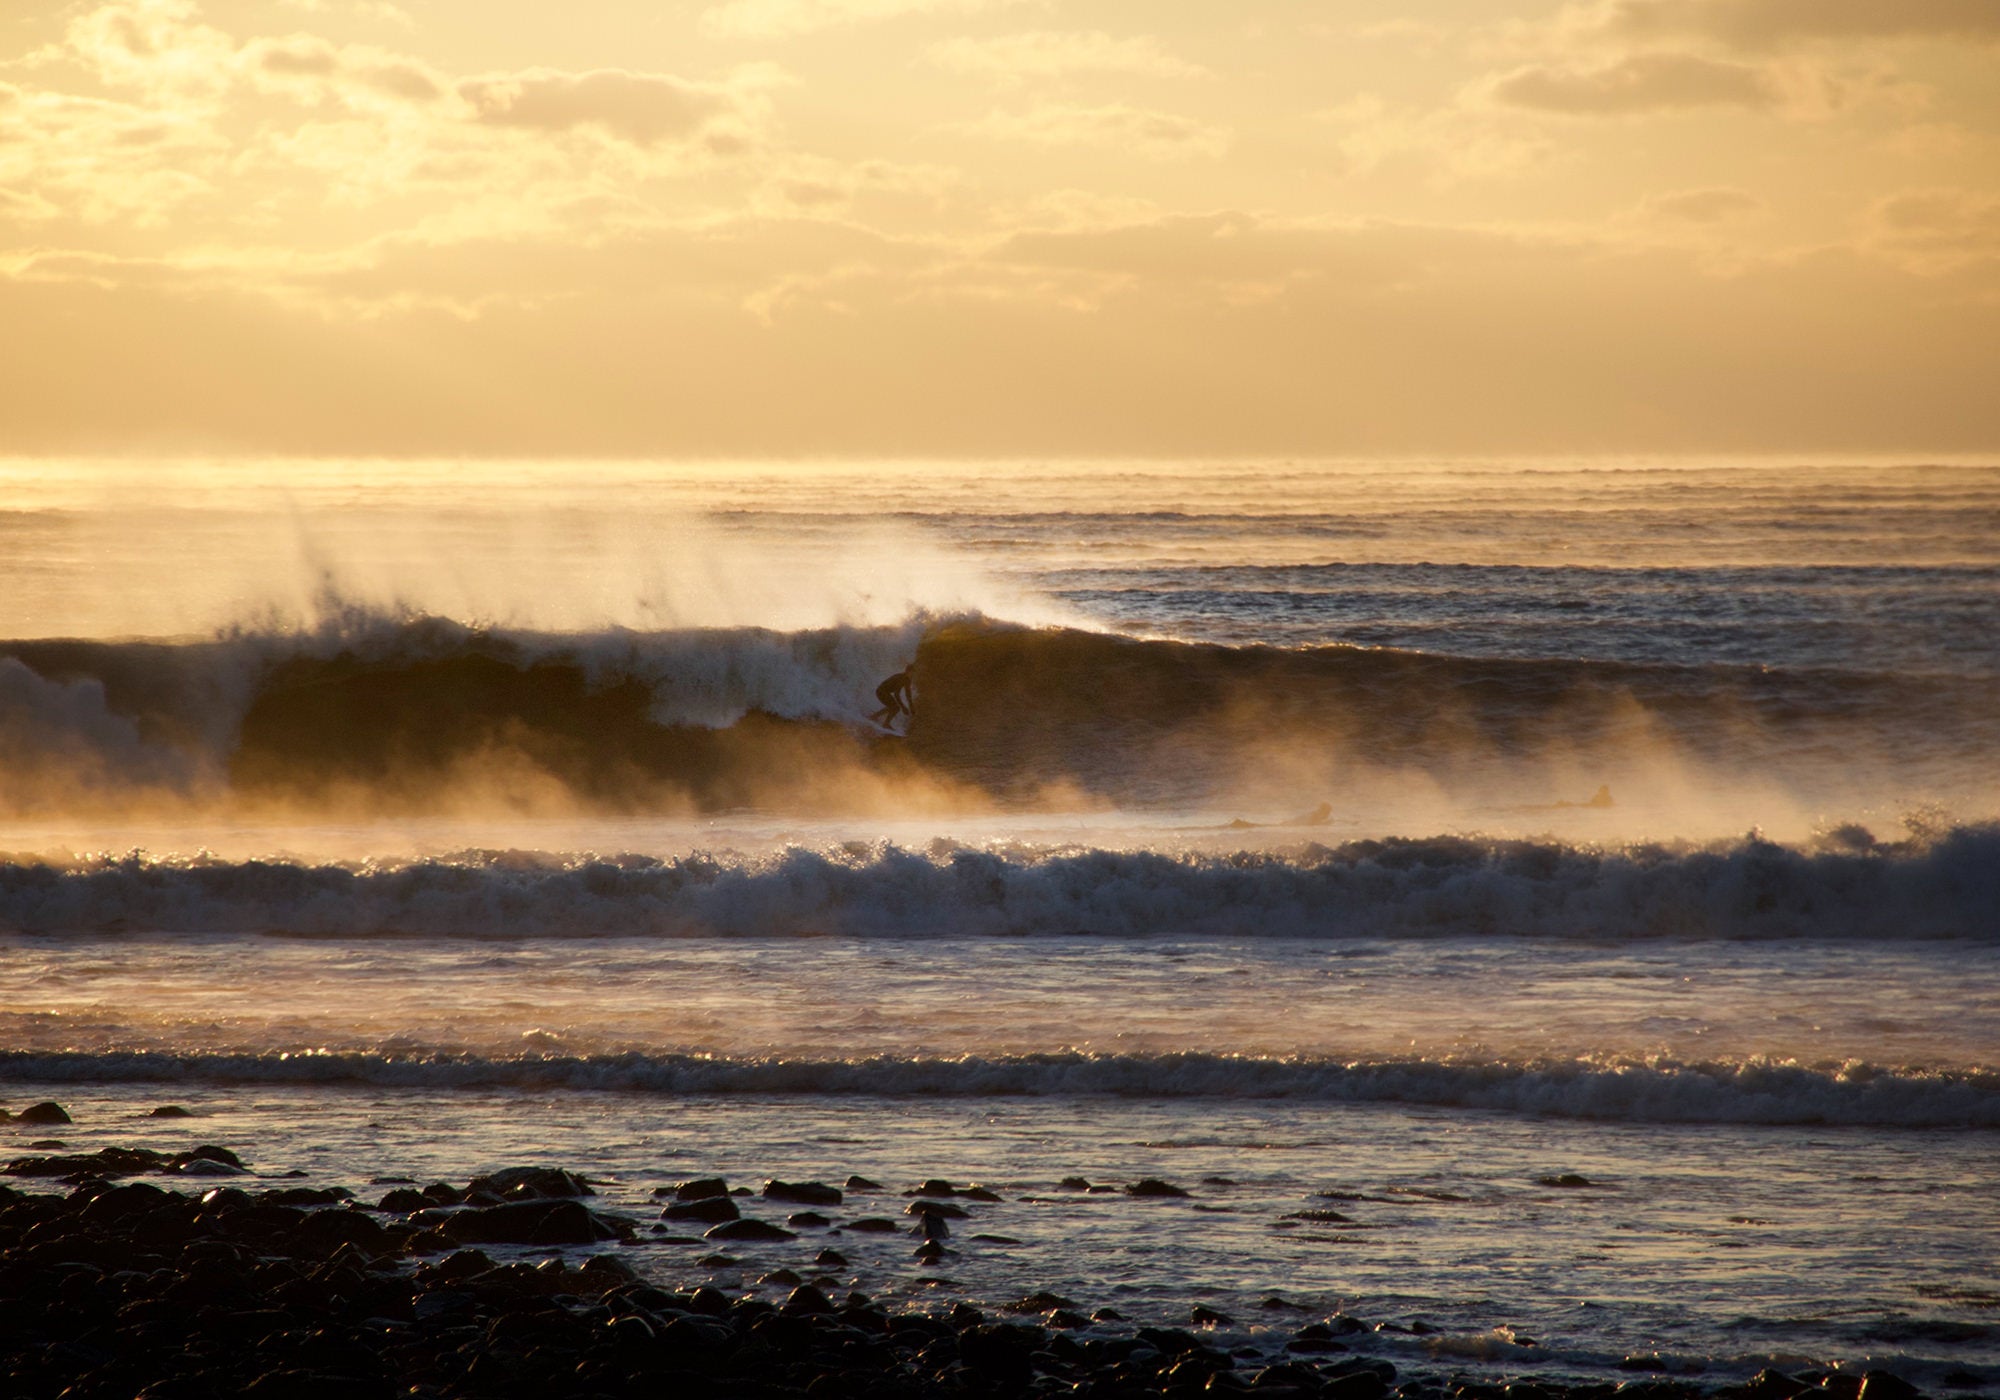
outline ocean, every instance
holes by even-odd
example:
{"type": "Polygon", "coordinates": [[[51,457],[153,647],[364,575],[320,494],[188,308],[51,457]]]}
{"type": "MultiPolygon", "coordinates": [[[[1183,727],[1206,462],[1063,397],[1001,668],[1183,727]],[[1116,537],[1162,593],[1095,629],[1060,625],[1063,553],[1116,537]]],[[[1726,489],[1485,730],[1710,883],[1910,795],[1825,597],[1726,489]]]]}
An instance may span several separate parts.
{"type": "Polygon", "coordinates": [[[916,1310],[1048,1293],[1140,1323],[1186,1324],[1195,1304],[1246,1354],[1338,1314],[1342,1344],[1418,1375],[1732,1379],[1765,1367],[1891,1369],[1935,1393],[1991,1392],[2000,1368],[2000,464],[1779,461],[832,463],[208,461],[0,461],[0,1107],[57,1099],[75,1120],[57,1130],[0,1122],[0,1146],[229,1146],[259,1173],[357,1193],[528,1163],[579,1171],[643,1233],[620,1251],[648,1277],[782,1296],[776,1270],[811,1271],[825,1232],[719,1257],[654,1223],[654,1189],[691,1177],[876,1180],[892,1194],[929,1177],[984,1184],[1001,1197],[932,1264],[903,1235],[842,1232],[833,1284],[916,1310]],[[886,732],[867,720],[880,679],[915,662],[915,714],[886,732]],[[1149,1177],[1189,1193],[1160,1199],[1111,1190],[1149,1177]]]}

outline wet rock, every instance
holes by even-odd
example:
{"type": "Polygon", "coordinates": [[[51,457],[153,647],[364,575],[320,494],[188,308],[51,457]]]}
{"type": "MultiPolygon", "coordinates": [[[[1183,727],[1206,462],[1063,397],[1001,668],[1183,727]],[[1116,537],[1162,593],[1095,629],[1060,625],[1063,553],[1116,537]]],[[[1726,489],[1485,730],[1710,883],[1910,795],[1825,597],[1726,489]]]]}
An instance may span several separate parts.
{"type": "Polygon", "coordinates": [[[459,1244],[504,1243],[538,1245],[590,1244],[620,1238],[622,1232],[606,1219],[574,1200],[529,1200],[488,1207],[465,1207],[453,1213],[438,1227],[447,1238],[459,1244]]]}
{"type": "Polygon", "coordinates": [[[405,1187],[389,1191],[378,1201],[377,1210],[399,1214],[407,1214],[429,1208],[433,1203],[419,1191],[405,1187]]]}
{"type": "Polygon", "coordinates": [[[1137,1197],[1170,1198],[1188,1197],[1190,1193],[1182,1188],[1162,1180],[1148,1177],[1131,1184],[1125,1188],[1126,1194],[1137,1197]]]}
{"type": "Polygon", "coordinates": [[[1921,1392],[1914,1386],[1889,1372],[1878,1370],[1870,1370],[1862,1374],[1858,1400],[1920,1400],[1921,1392]]]}
{"type": "Polygon", "coordinates": [[[950,1229],[944,1218],[936,1215],[925,1214],[918,1216],[912,1232],[926,1240],[941,1240],[949,1237],[950,1229]]]}
{"type": "Polygon", "coordinates": [[[1191,1325],[1208,1327],[1221,1326],[1235,1326],[1234,1319],[1219,1311],[1200,1305],[1192,1307],[1190,1317],[1191,1325]]]}
{"type": "Polygon", "coordinates": [[[981,1324],[964,1329],[957,1338],[960,1358],[969,1369],[1003,1386],[1022,1387],[1031,1379],[1033,1371],[1032,1356],[1047,1340],[1041,1329],[1011,1324],[981,1324]]]}
{"type": "Polygon", "coordinates": [[[817,1212],[806,1211],[792,1213],[787,1218],[788,1225],[798,1228],[827,1228],[833,1223],[830,1218],[817,1212]]]}
{"type": "Polygon", "coordinates": [[[1096,1322],[1116,1322],[1124,1320],[1124,1316],[1113,1308],[1107,1306],[1096,1309],[1091,1315],[1092,1320],[1096,1322]]]}
{"type": "Polygon", "coordinates": [[[52,1101],[43,1101],[30,1106],[14,1116],[14,1121],[30,1125],[50,1125],[67,1124],[73,1121],[69,1113],[59,1104],[52,1101]]]}
{"type": "Polygon", "coordinates": [[[177,1119],[194,1117],[193,1113],[185,1107],[177,1105],[161,1105],[150,1110],[147,1116],[154,1118],[168,1118],[177,1119]]]}
{"type": "Polygon", "coordinates": [[[788,1182],[772,1179],[764,1184],[762,1195],[767,1199],[795,1204],[812,1205],[839,1205],[843,1200],[842,1192],[837,1188],[818,1182],[788,1182]]]}
{"type": "Polygon", "coordinates": [[[784,1312],[797,1315],[826,1315],[834,1312],[833,1305],[823,1292],[809,1284],[802,1284],[793,1290],[781,1307],[784,1312]]]}
{"type": "Polygon", "coordinates": [[[1066,1298],[1048,1291],[1043,1291],[1028,1295],[1002,1306],[1003,1311],[1019,1315],[1044,1313],[1056,1310],[1074,1310],[1078,1305],[1066,1298]]]}
{"type": "Polygon", "coordinates": [[[558,1168],[524,1166],[509,1168],[473,1179],[467,1186],[467,1196],[490,1194],[506,1200],[574,1199],[595,1195],[594,1190],[584,1178],[558,1168]]]}
{"type": "Polygon", "coordinates": [[[942,1179],[932,1178],[925,1181],[903,1194],[913,1196],[924,1196],[949,1198],[957,1194],[956,1188],[950,1183],[942,1179]]]}
{"type": "Polygon", "coordinates": [[[749,1241],[778,1241],[798,1238],[795,1233],[782,1227],[751,1218],[744,1218],[716,1225],[706,1232],[706,1238],[716,1240],[749,1241]]]}
{"type": "Polygon", "coordinates": [[[885,1189],[881,1184],[858,1174],[849,1176],[845,1183],[845,1188],[849,1191],[880,1191],[885,1189]]]}
{"type": "Polygon", "coordinates": [[[725,1180],[718,1178],[700,1178],[679,1183],[674,1189],[674,1197],[681,1202],[728,1196],[730,1192],[725,1180]]]}
{"type": "Polygon", "coordinates": [[[931,1199],[920,1199],[909,1204],[904,1211],[909,1216],[961,1219],[970,1218],[970,1212],[963,1208],[952,1204],[931,1199]]]}
{"type": "Polygon", "coordinates": [[[1597,1183],[1577,1173],[1564,1173],[1557,1175],[1546,1175],[1536,1178],[1536,1184],[1546,1187],[1561,1189],[1586,1189],[1598,1187],[1597,1183]]]}
{"type": "Polygon", "coordinates": [[[984,1203],[1000,1203],[1004,1198],[989,1188],[974,1184],[961,1189],[958,1194],[962,1198],[984,1203]]]}
{"type": "Polygon", "coordinates": [[[740,1211],[733,1200],[725,1194],[672,1202],[663,1209],[661,1218],[665,1220],[702,1222],[710,1224],[717,1224],[740,1219],[740,1211]]]}
{"type": "Polygon", "coordinates": [[[1063,1190],[1078,1191],[1087,1191],[1091,1189],[1091,1183],[1085,1178],[1078,1176],[1066,1176],[1059,1181],[1058,1188],[1063,1190]]]}
{"type": "Polygon", "coordinates": [[[1320,1209],[1289,1213],[1281,1219],[1325,1224],[1344,1223],[1353,1223],[1353,1218],[1337,1211],[1320,1209]]]}

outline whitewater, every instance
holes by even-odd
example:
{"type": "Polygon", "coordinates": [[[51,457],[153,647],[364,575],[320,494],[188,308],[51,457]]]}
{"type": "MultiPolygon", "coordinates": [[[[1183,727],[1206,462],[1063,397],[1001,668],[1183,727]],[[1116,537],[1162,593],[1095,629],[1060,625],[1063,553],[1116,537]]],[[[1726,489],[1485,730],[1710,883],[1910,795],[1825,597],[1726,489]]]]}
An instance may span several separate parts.
{"type": "MultiPolygon", "coordinates": [[[[919,1308],[1049,1290],[1144,1321],[1183,1322],[1196,1301],[1241,1319],[1240,1344],[1264,1345],[1263,1300],[1366,1319],[1361,1346],[1408,1368],[1489,1379],[1889,1365],[1939,1393],[2000,1385],[2000,786],[2000,467],[1978,462],[609,463],[0,461],[0,1108],[61,1100],[68,1147],[230,1145],[259,1167],[359,1192],[534,1160],[581,1172],[637,1220],[656,1186],[690,1176],[983,1180],[1006,1240],[927,1271],[898,1252],[854,1250],[840,1284],[919,1308]],[[887,735],[866,720],[879,679],[915,662],[916,716],[887,735]],[[1059,1184],[1147,1176],[1194,1193],[1143,1211],[1059,1184]]],[[[789,1254],[730,1264],[635,1246],[642,1271],[749,1292],[789,1254]]],[[[51,1131],[0,1121],[12,1157],[51,1131]]]]}

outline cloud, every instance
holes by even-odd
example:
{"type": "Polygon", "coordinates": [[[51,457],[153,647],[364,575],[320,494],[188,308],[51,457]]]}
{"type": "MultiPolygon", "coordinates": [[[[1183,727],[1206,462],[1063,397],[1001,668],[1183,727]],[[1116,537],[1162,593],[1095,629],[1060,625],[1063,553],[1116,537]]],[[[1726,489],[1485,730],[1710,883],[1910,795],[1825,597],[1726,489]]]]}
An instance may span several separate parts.
{"type": "Polygon", "coordinates": [[[1024,111],[992,113],[966,130],[997,139],[1056,146],[1097,147],[1157,160],[1221,156],[1228,148],[1230,132],[1175,114],[1121,104],[1096,106],[1040,104],[1024,111]]]}
{"type": "Polygon", "coordinates": [[[1495,79],[1488,90],[1493,100],[1503,105],[1575,116],[1626,115],[1727,107],[1763,109],[1777,105],[1784,96],[1777,83],[1762,68],[1674,52],[1648,52],[1633,55],[1603,67],[1582,70],[1535,66],[1521,68],[1495,79]]]}
{"type": "Polygon", "coordinates": [[[930,14],[967,14],[1023,2],[1027,0],[726,0],[701,12],[700,31],[711,37],[735,39],[785,38],[831,29],[930,14]]]}
{"type": "Polygon", "coordinates": [[[1692,189],[1653,196],[1645,201],[1641,212],[1654,220],[1686,225],[1709,226],[1746,217],[1763,209],[1764,202],[1741,188],[1723,186],[1692,189]]]}
{"type": "Polygon", "coordinates": [[[1991,0],[1600,0],[1594,4],[1572,7],[1565,20],[1572,27],[1625,38],[1652,39],[1664,36],[1693,36],[1744,48],[1759,49],[1805,40],[1919,38],[2000,41],[2000,5],[1991,0]]]}
{"type": "Polygon", "coordinates": [[[1984,263],[2000,263],[2000,194],[1956,188],[1937,188],[1903,191],[1880,200],[1870,208],[1866,221],[1865,246],[1907,269],[1924,274],[1941,274],[1984,263]]]}
{"type": "Polygon", "coordinates": [[[1082,73],[1117,73],[1160,78],[1189,78],[1206,76],[1206,70],[1171,53],[1153,36],[1116,37],[1101,31],[1036,31],[988,38],[960,37],[935,43],[925,52],[929,62],[948,71],[984,77],[1006,84],[1062,78],[1082,73]]]}
{"type": "Polygon", "coordinates": [[[160,99],[188,100],[215,97],[234,85],[237,44],[227,33],[196,21],[197,7],[189,0],[123,0],[87,12],[69,22],[62,46],[37,57],[66,57],[82,65],[109,87],[138,89],[160,99]]]}
{"type": "Polygon", "coordinates": [[[555,133],[590,126],[641,145],[689,137],[723,117],[739,112],[737,95],[724,88],[687,82],[667,75],[608,70],[573,73],[543,69],[465,79],[457,88],[479,122],[555,133]]]}
{"type": "Polygon", "coordinates": [[[1368,175],[1396,160],[1413,159],[1430,168],[1434,181],[1507,178],[1550,161],[1554,147],[1527,118],[1507,122],[1504,114],[1463,101],[1437,108],[1392,103],[1366,92],[1341,105],[1313,113],[1315,120],[1337,130],[1336,144],[1353,175],[1368,175]]]}

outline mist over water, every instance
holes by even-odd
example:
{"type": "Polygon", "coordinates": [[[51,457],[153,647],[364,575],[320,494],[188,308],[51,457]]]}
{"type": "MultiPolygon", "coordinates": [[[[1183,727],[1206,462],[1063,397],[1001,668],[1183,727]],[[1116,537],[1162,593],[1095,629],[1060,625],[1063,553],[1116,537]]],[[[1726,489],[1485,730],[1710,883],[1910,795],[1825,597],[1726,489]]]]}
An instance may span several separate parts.
{"type": "MultiPolygon", "coordinates": [[[[1333,1305],[1451,1320],[1444,1354],[1600,1373],[1630,1348],[1670,1348],[1727,1369],[1782,1354],[1828,1363],[1884,1354],[2000,1380],[2000,1340],[1975,1296],[1994,1285],[2000,1076],[2000,467],[1727,462],[874,464],[4,462],[0,546],[0,1099],[60,1098],[113,1116],[184,1097],[268,1162],[362,1185],[385,1161],[463,1177],[408,1121],[446,1122],[452,1149],[490,1164],[549,1151],[640,1201],[658,1172],[978,1174],[1031,1193],[1073,1170],[1229,1178],[1203,1232],[1091,1225],[1064,1291],[1116,1285],[1163,1320],[1197,1294],[1242,1307],[1281,1273],[1333,1305]],[[1404,1207],[1344,1263],[1270,1225],[1327,1188],[1404,1207]],[[1935,1211],[1904,1247],[1883,1242],[1898,1206],[1855,1185],[1853,1157],[1888,1158],[1935,1211]],[[1600,1173],[1626,1193],[1549,1233],[1537,1175],[1600,1173]],[[1396,1194],[1417,1187],[1484,1202],[1475,1234],[1519,1268],[1477,1272],[1462,1221],[1396,1194]],[[877,681],[915,659],[917,715],[892,736],[868,723],[877,681]],[[1843,1313],[1788,1260],[1868,1272],[1879,1295],[1843,1313]],[[1772,1173],[1784,1176],[1785,1223],[1743,1255],[1735,1217],[1773,1221],[1772,1173]],[[1578,1313],[1566,1282],[1586,1253],[1606,1306],[1578,1313]],[[1644,1263],[1619,1264],[1612,1215],[1648,1240],[1644,1263]],[[1513,1320],[1547,1335],[1533,1358],[1491,1330],[1513,1320]]],[[[969,1261],[957,1272],[995,1297],[1062,1282],[1022,1259],[969,1261]]],[[[885,1262],[869,1291],[915,1287],[885,1262]]]]}

